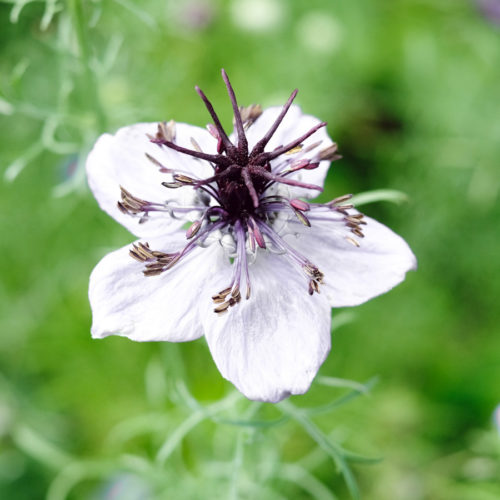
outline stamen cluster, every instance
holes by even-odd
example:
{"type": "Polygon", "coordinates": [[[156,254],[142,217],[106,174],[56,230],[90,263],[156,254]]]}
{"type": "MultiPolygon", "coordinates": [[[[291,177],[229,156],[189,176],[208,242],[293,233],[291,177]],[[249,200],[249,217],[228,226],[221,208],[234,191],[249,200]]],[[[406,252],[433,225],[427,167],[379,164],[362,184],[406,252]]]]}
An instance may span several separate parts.
{"type": "MultiPolygon", "coordinates": [[[[196,206],[184,207],[171,204],[152,203],[134,196],[122,186],[118,208],[124,213],[140,218],[140,222],[145,222],[151,212],[166,211],[175,216],[198,212],[200,217],[191,224],[186,233],[187,245],[175,254],[151,250],[146,242],[137,244],[130,250],[131,257],[145,264],[144,275],[154,276],[168,270],[218,231],[221,238],[228,236],[232,241],[233,277],[230,285],[212,297],[215,304],[214,312],[221,314],[241,301],[241,286],[246,288],[245,298],[249,299],[251,295],[250,274],[247,254],[255,254],[258,248],[277,251],[301,268],[308,281],[308,294],[319,293],[324,274],[304,256],[291,247],[272,225],[282,215],[289,217],[292,224],[298,223],[308,227],[316,220],[323,220],[332,212],[340,216],[354,237],[363,237],[361,226],[364,222],[361,214],[348,212],[353,206],[345,203],[351,195],[343,196],[325,204],[314,204],[298,198],[289,198],[281,186],[322,191],[320,186],[299,181],[292,175],[299,171],[317,169],[321,161],[332,161],[339,158],[336,144],[332,143],[320,149],[322,140],[305,146],[304,142],[320,129],[326,126],[326,122],[320,122],[294,140],[267,152],[266,147],[285,117],[298,92],[294,90],[274,122],[262,138],[250,150],[245,131],[263,114],[260,106],[239,107],[227,74],[223,70],[222,74],[233,109],[236,139],[233,143],[225,131],[211,103],[200,89],[195,87],[214,122],[206,127],[217,142],[216,154],[205,153],[195,139],[191,138],[192,150],[176,144],[176,126],[173,121],[159,124],[156,135],[149,137],[152,143],[207,162],[213,167],[213,175],[200,179],[177,170],[173,165],[166,166],[150,154],[146,156],[161,172],[171,174],[171,180],[162,183],[168,190],[189,187],[196,191],[198,202],[196,206]]],[[[346,240],[358,247],[358,240],[348,235],[346,240]]]]}

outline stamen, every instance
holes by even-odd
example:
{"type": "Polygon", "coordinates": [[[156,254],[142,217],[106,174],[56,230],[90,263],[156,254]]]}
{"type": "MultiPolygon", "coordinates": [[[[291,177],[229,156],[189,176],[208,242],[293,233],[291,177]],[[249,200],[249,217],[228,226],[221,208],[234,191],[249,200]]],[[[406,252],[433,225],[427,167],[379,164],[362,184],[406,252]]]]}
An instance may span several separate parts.
{"type": "Polygon", "coordinates": [[[186,239],[190,239],[196,235],[199,231],[202,225],[202,222],[198,220],[198,221],[193,222],[193,223],[188,229],[186,232],[186,239]]]}
{"type": "Polygon", "coordinates": [[[318,141],[309,145],[305,148],[303,149],[303,153],[306,153],[311,151],[320,145],[323,141],[321,140],[318,141]]]}
{"type": "Polygon", "coordinates": [[[341,157],[342,156],[337,154],[338,149],[338,145],[335,143],[332,144],[318,153],[318,158],[321,161],[333,161],[337,160],[341,158],[341,157]]]}
{"type": "Polygon", "coordinates": [[[197,152],[202,152],[202,150],[200,146],[196,140],[192,137],[191,136],[190,141],[193,146],[194,150],[199,151],[197,152]]]}
{"type": "Polygon", "coordinates": [[[129,255],[139,262],[144,262],[149,259],[153,257],[152,253],[147,242],[145,243],[139,242],[137,245],[133,243],[133,249],[129,250],[129,255]]]}
{"type": "Polygon", "coordinates": [[[178,181],[173,181],[169,182],[162,182],[161,184],[165,187],[170,189],[174,189],[179,188],[184,186],[184,184],[178,181]]]}
{"type": "Polygon", "coordinates": [[[361,238],[364,238],[364,235],[362,231],[362,225],[368,224],[363,219],[364,215],[360,213],[355,214],[347,215],[344,219],[346,226],[349,227],[352,233],[361,238]]]}
{"type": "Polygon", "coordinates": [[[324,274],[315,266],[310,263],[307,263],[307,264],[303,266],[305,273],[319,283],[323,283],[324,274]]]}
{"type": "Polygon", "coordinates": [[[274,200],[270,197],[266,197],[269,199],[260,205],[264,208],[264,213],[274,212],[278,211],[291,210],[300,222],[307,227],[311,227],[311,223],[308,217],[302,212],[311,210],[311,205],[304,201],[296,199],[288,200],[281,197],[276,197],[274,200]]]}
{"type": "Polygon", "coordinates": [[[233,287],[228,287],[217,294],[211,297],[214,302],[220,301],[224,301],[227,295],[231,292],[232,288],[233,287]]]}
{"type": "Polygon", "coordinates": [[[231,305],[230,302],[224,302],[221,304],[215,308],[214,307],[214,312],[218,314],[221,314],[225,313],[230,306],[231,305]]]}
{"type": "Polygon", "coordinates": [[[175,181],[179,182],[185,185],[194,185],[196,184],[196,180],[190,177],[183,174],[175,174],[173,177],[175,181]]]}
{"type": "Polygon", "coordinates": [[[328,203],[328,205],[332,205],[331,206],[340,204],[351,199],[353,195],[351,194],[347,194],[336,198],[328,203]]]}
{"type": "Polygon", "coordinates": [[[118,207],[122,213],[129,215],[132,214],[136,214],[144,212],[144,209],[150,204],[147,201],[134,196],[124,188],[120,185],[121,197],[122,202],[117,202],[118,207]]]}
{"type": "Polygon", "coordinates": [[[349,215],[348,210],[354,208],[354,205],[352,204],[348,204],[346,205],[342,205],[330,208],[333,210],[346,216],[349,215]]]}
{"type": "Polygon", "coordinates": [[[165,205],[164,210],[169,213],[171,217],[175,219],[179,219],[179,214],[186,214],[194,211],[199,212],[207,212],[207,208],[203,206],[185,206],[187,205],[182,206],[172,205],[167,201],[165,205]]]}
{"type": "Polygon", "coordinates": [[[300,143],[299,145],[289,150],[285,153],[283,154],[289,155],[297,153],[301,151],[303,147],[300,143]]]}
{"type": "Polygon", "coordinates": [[[151,161],[155,166],[159,167],[161,173],[169,173],[173,172],[172,170],[166,167],[159,161],[148,153],[146,151],[145,155],[149,161],[151,161]]]}
{"type": "Polygon", "coordinates": [[[237,302],[239,302],[241,299],[241,295],[240,290],[238,285],[236,285],[231,294],[232,298],[237,302]]]}
{"type": "Polygon", "coordinates": [[[168,254],[163,252],[151,250],[148,243],[139,242],[138,244],[133,244],[132,249],[129,250],[129,255],[136,260],[142,263],[146,263],[146,269],[142,272],[146,276],[154,276],[162,273],[166,268],[170,264],[177,258],[178,254],[168,254]]]}
{"type": "Polygon", "coordinates": [[[348,236],[346,236],[345,239],[354,246],[356,247],[360,247],[360,246],[359,242],[358,242],[352,238],[348,236]]]}
{"type": "Polygon", "coordinates": [[[216,139],[220,139],[220,135],[216,126],[211,123],[210,123],[206,125],[206,127],[210,134],[216,139]]]}
{"type": "Polygon", "coordinates": [[[247,231],[249,244],[251,252],[254,253],[256,250],[256,241],[255,236],[253,233],[253,231],[248,222],[247,223],[247,231]]]}
{"type": "Polygon", "coordinates": [[[350,223],[357,226],[362,225],[366,225],[367,223],[363,219],[363,214],[358,214],[356,215],[349,215],[345,217],[345,220],[350,223]]]}
{"type": "Polygon", "coordinates": [[[297,160],[291,163],[286,170],[292,172],[308,167],[310,163],[310,160],[306,159],[300,159],[302,160],[297,160]]]}
{"type": "Polygon", "coordinates": [[[239,109],[240,114],[243,124],[245,131],[260,117],[263,111],[261,105],[249,105],[251,106],[244,107],[240,106],[239,109]]]}
{"type": "Polygon", "coordinates": [[[295,210],[294,208],[294,213],[299,221],[304,225],[308,227],[311,227],[311,224],[309,220],[300,210],[295,210]]]}
{"type": "Polygon", "coordinates": [[[316,185],[304,183],[291,179],[289,179],[280,175],[269,172],[263,168],[259,166],[254,165],[250,165],[248,168],[253,174],[258,175],[266,179],[271,181],[303,188],[316,190],[323,191],[322,187],[316,185]]]}
{"type": "Polygon", "coordinates": [[[347,219],[355,221],[359,221],[361,223],[367,224],[366,223],[364,220],[363,222],[364,214],[360,213],[356,213],[358,214],[353,214],[347,217],[347,219]]]}
{"type": "Polygon", "coordinates": [[[162,122],[158,123],[157,131],[154,137],[149,134],[147,134],[152,142],[159,142],[166,141],[175,142],[176,132],[176,125],[175,121],[171,120],[168,122],[162,122]]]}
{"type": "Polygon", "coordinates": [[[223,142],[221,137],[217,129],[213,124],[209,123],[208,125],[207,123],[207,128],[210,134],[216,139],[217,139],[217,153],[220,154],[224,151],[223,142]]]}
{"type": "Polygon", "coordinates": [[[279,171],[279,167],[274,169],[274,172],[278,174],[278,175],[287,176],[292,173],[296,172],[303,169],[307,170],[311,170],[315,169],[319,166],[320,162],[313,162],[313,163],[308,160],[297,160],[291,164],[286,166],[283,170],[279,171]]]}
{"type": "Polygon", "coordinates": [[[219,305],[214,308],[214,312],[219,314],[225,312],[228,308],[238,304],[241,300],[241,296],[240,287],[242,275],[242,268],[245,272],[246,292],[246,299],[250,298],[251,289],[248,268],[246,250],[246,236],[245,231],[239,219],[234,226],[234,236],[237,244],[233,275],[230,287],[227,288],[211,297],[214,303],[219,305]]]}
{"type": "Polygon", "coordinates": [[[254,219],[254,218],[250,216],[248,220],[249,224],[250,227],[251,225],[251,231],[254,238],[260,248],[264,249],[266,248],[266,244],[262,234],[257,223],[254,219]]]}
{"type": "Polygon", "coordinates": [[[213,177],[203,180],[199,180],[180,174],[173,175],[175,181],[165,182],[160,183],[165,187],[169,189],[175,189],[180,188],[186,186],[192,186],[196,189],[200,189],[216,200],[220,204],[221,202],[217,190],[208,184],[216,179],[220,176],[226,171],[213,177]]]}
{"type": "Polygon", "coordinates": [[[304,165],[304,167],[303,168],[307,170],[311,170],[315,169],[319,166],[319,162],[309,162],[308,164],[304,165]]]}
{"type": "Polygon", "coordinates": [[[290,200],[290,205],[294,208],[301,211],[309,211],[310,209],[310,204],[302,200],[298,199],[294,199],[290,200]]]}
{"type": "Polygon", "coordinates": [[[320,292],[319,286],[318,282],[314,280],[310,280],[309,283],[308,291],[309,295],[313,295],[314,293],[315,292],[319,294],[320,292]]]}
{"type": "Polygon", "coordinates": [[[121,195],[121,201],[116,202],[118,208],[123,214],[134,216],[140,214],[147,216],[149,212],[167,211],[165,206],[161,204],[147,201],[133,195],[120,185],[121,195]]]}
{"type": "Polygon", "coordinates": [[[317,287],[319,289],[318,285],[322,283],[324,275],[318,268],[292,247],[271,228],[266,223],[259,223],[262,230],[276,247],[282,250],[284,254],[301,267],[304,273],[310,278],[309,283],[309,293],[311,293],[311,286],[314,292],[317,287]],[[318,283],[315,285],[311,285],[311,280],[318,283]]]}
{"type": "Polygon", "coordinates": [[[180,251],[173,253],[166,253],[159,251],[152,251],[147,243],[145,244],[140,243],[136,246],[135,243],[129,253],[135,260],[146,263],[145,270],[143,270],[143,274],[148,277],[158,275],[172,268],[173,266],[197,247],[198,243],[202,243],[208,236],[212,232],[226,225],[226,221],[218,221],[211,224],[202,231],[199,228],[192,236],[188,244],[180,251]]]}

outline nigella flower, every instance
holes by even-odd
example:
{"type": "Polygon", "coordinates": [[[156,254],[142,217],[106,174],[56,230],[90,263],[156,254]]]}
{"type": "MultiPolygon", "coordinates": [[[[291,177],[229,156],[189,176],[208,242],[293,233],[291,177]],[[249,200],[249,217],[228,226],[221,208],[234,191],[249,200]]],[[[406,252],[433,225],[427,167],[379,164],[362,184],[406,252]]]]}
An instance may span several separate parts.
{"type": "Polygon", "coordinates": [[[330,162],[338,158],[336,144],[328,137],[324,122],[305,114],[292,103],[298,91],[294,91],[283,108],[239,107],[225,71],[223,76],[233,108],[235,132],[228,137],[205,93],[196,88],[213,120],[206,130],[181,123],[140,123],[100,137],[89,156],[87,166],[89,185],[102,208],[139,238],[135,243],[104,256],[91,275],[89,293],[93,316],[92,334],[96,339],[115,334],[139,341],[188,341],[204,336],[220,373],[250,399],[276,402],[292,394],[304,394],[330,350],[330,307],[355,306],[389,290],[402,281],[407,271],[416,267],[416,260],[405,241],[386,227],[356,211],[349,202],[350,195],[341,196],[323,204],[307,201],[320,191],[330,162]]]}

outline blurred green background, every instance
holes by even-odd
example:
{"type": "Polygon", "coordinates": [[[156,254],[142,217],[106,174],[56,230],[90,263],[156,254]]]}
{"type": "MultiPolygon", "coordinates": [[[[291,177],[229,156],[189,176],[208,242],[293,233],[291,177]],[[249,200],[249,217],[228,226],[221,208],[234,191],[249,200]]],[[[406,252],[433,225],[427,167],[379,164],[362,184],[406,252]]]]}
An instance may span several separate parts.
{"type": "Polygon", "coordinates": [[[333,0],[162,0],[59,1],[3,0],[0,4],[0,235],[0,499],[11,499],[316,498],[321,500],[352,498],[355,477],[363,499],[439,499],[491,500],[500,498],[500,438],[492,416],[500,400],[500,266],[499,253],[500,61],[500,19],[494,15],[495,0],[333,0]],[[380,202],[364,206],[362,211],[381,220],[406,238],[419,259],[419,269],[394,291],[353,310],[334,310],[333,349],[310,393],[281,406],[251,404],[238,397],[218,373],[203,340],[186,344],[140,344],[119,338],[91,341],[87,287],[90,270],[107,251],[127,244],[133,237],[99,209],[87,188],[82,167],[87,153],[99,134],[134,122],[170,119],[204,126],[209,118],[193,88],[197,83],[208,95],[229,128],[231,111],[220,75],[221,66],[228,71],[241,104],[281,105],[295,86],[301,89],[297,101],[305,111],[329,122],[328,129],[344,156],[330,171],[324,197],[381,189],[399,189],[408,195],[407,203],[380,202]],[[366,395],[365,388],[336,378],[366,382],[377,375],[378,381],[366,395]],[[382,460],[361,465],[343,449],[382,460]]]}

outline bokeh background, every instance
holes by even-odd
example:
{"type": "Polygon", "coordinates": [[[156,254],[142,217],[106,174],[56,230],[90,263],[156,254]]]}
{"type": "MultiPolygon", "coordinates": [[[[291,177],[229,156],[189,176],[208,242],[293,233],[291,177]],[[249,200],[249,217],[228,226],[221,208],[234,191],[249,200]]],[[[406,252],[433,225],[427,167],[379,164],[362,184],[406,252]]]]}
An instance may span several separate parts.
{"type": "Polygon", "coordinates": [[[500,401],[500,265],[499,254],[500,60],[500,3],[494,0],[311,0],[307,2],[279,0],[1,0],[0,5],[0,333],[0,498],[10,500],[215,498],[330,499],[364,498],[409,500],[436,499],[491,500],[500,498],[500,438],[493,414],[500,401]],[[394,291],[353,310],[334,310],[333,350],[309,393],[280,406],[248,404],[217,373],[203,340],[187,344],[140,344],[119,338],[91,341],[87,288],[89,272],[107,251],[127,244],[133,238],[99,209],[87,188],[82,167],[88,151],[99,134],[134,122],[173,119],[204,126],[209,118],[193,88],[197,83],[211,99],[229,128],[232,114],[219,73],[222,66],[228,71],[241,104],[282,104],[294,87],[301,89],[297,101],[305,111],[327,121],[329,133],[339,144],[343,157],[330,171],[324,197],[377,190],[398,190],[371,195],[380,201],[362,206],[364,212],[383,221],[406,238],[419,259],[419,269],[394,291]]]}

